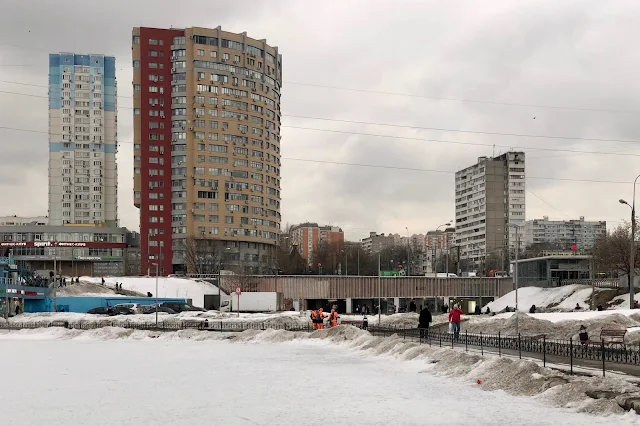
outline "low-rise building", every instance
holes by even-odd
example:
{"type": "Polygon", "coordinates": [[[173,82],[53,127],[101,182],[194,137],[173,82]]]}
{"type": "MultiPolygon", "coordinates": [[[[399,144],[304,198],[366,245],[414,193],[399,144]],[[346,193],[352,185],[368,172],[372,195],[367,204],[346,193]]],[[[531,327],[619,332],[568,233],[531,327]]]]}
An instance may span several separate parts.
{"type": "Polygon", "coordinates": [[[20,268],[34,272],[39,271],[54,271],[54,262],[58,273],[68,276],[78,276],[125,275],[125,253],[127,246],[127,236],[128,232],[127,228],[99,227],[88,225],[52,226],[48,225],[10,225],[0,227],[0,256],[12,256],[20,268]]]}

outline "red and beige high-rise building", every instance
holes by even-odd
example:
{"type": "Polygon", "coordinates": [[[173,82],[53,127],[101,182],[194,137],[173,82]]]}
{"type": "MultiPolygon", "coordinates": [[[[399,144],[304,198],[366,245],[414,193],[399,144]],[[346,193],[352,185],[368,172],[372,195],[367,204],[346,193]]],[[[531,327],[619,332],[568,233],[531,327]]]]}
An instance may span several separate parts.
{"type": "Polygon", "coordinates": [[[282,58],[276,47],[269,46],[266,41],[248,37],[246,33],[237,34],[215,29],[193,27],[184,29],[134,28],[132,38],[134,106],[134,204],[140,209],[142,270],[153,272],[159,259],[161,275],[176,272],[213,272],[224,262],[224,267],[248,273],[269,273],[274,265],[275,248],[280,230],[280,127],[281,119],[280,100],[282,58]],[[198,253],[194,255],[192,244],[197,241],[198,253]]]}

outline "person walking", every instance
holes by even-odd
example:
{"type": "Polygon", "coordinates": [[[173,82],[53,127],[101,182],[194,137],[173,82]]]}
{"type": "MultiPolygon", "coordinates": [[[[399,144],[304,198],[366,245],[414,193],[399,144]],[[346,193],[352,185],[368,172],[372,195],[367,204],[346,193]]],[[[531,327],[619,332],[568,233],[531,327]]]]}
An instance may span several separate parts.
{"type": "Polygon", "coordinates": [[[313,310],[310,317],[312,322],[312,328],[313,330],[317,330],[319,328],[317,327],[318,321],[318,312],[317,310],[313,310]]]}
{"type": "Polygon", "coordinates": [[[452,325],[452,330],[454,335],[454,339],[459,340],[460,329],[461,315],[465,312],[463,312],[456,303],[450,311],[448,317],[449,321],[452,325]]]}
{"type": "Polygon", "coordinates": [[[420,330],[420,335],[422,339],[428,336],[429,325],[432,320],[432,316],[428,308],[425,306],[421,311],[419,315],[419,323],[418,327],[420,330]]]}

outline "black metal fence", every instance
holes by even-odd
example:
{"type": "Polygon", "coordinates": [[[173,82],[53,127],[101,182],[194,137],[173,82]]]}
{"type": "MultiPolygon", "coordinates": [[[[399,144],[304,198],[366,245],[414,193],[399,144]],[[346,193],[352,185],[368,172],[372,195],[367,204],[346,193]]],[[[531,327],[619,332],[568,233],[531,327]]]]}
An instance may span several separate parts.
{"type": "Polygon", "coordinates": [[[6,322],[0,323],[0,329],[9,330],[32,329],[58,327],[81,330],[90,330],[108,327],[118,327],[127,329],[157,331],[173,331],[193,329],[207,331],[219,331],[240,332],[248,330],[262,330],[271,329],[293,331],[311,331],[310,325],[294,325],[285,323],[269,322],[203,321],[199,320],[195,321],[160,321],[156,323],[152,321],[144,322],[122,321],[64,321],[58,320],[47,322],[26,322],[22,323],[12,322],[6,322]]]}
{"type": "MultiPolygon", "coordinates": [[[[400,328],[371,326],[367,330],[374,336],[387,337],[395,335],[401,338],[421,344],[435,345],[479,350],[482,355],[486,352],[502,355],[531,357],[541,360],[545,366],[549,363],[570,365],[570,374],[574,374],[574,365],[602,369],[603,377],[607,370],[620,370],[619,366],[638,367],[635,375],[640,375],[640,345],[631,345],[619,343],[611,344],[604,341],[583,344],[572,339],[567,340],[549,339],[544,335],[528,336],[507,336],[500,334],[472,334],[465,332],[456,337],[449,332],[428,331],[415,328],[400,328]]],[[[89,330],[107,327],[117,327],[136,330],[159,331],[197,330],[219,332],[240,332],[248,330],[263,330],[270,329],[307,332],[313,331],[310,324],[295,324],[266,321],[262,322],[184,320],[180,321],[141,322],[125,321],[65,321],[58,320],[34,322],[0,322],[0,329],[11,330],[58,327],[81,330],[89,330]]]]}
{"type": "MultiPolygon", "coordinates": [[[[532,357],[541,360],[544,366],[548,363],[568,364],[570,368],[570,373],[574,374],[574,365],[595,368],[601,368],[604,376],[609,367],[618,367],[622,365],[633,367],[640,367],[640,345],[609,342],[603,340],[599,341],[590,341],[584,344],[575,340],[548,339],[545,335],[532,336],[492,334],[471,334],[466,332],[462,333],[456,338],[453,334],[446,332],[422,331],[415,328],[410,329],[387,327],[368,327],[372,335],[385,337],[393,335],[423,344],[454,347],[479,350],[483,356],[485,351],[503,355],[532,357]]],[[[635,374],[640,376],[640,368],[638,368],[635,374]]]]}

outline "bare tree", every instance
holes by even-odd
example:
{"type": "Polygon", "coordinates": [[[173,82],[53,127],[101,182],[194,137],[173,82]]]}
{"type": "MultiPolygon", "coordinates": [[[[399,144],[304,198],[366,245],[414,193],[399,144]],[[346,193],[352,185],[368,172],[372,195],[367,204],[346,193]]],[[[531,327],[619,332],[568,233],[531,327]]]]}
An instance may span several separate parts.
{"type": "MultiPolygon", "coordinates": [[[[630,235],[630,225],[626,223],[617,227],[611,232],[601,235],[597,240],[592,250],[594,266],[596,272],[603,272],[609,274],[614,274],[619,271],[625,274],[629,274],[630,268],[629,260],[630,256],[630,246],[631,242],[630,235]]],[[[636,249],[634,265],[639,265],[639,259],[638,252],[636,249]]]]}
{"type": "Polygon", "coordinates": [[[222,258],[223,252],[220,241],[203,238],[197,238],[191,234],[184,241],[184,245],[185,261],[188,273],[199,274],[216,274],[222,266],[223,259],[222,258]]]}

